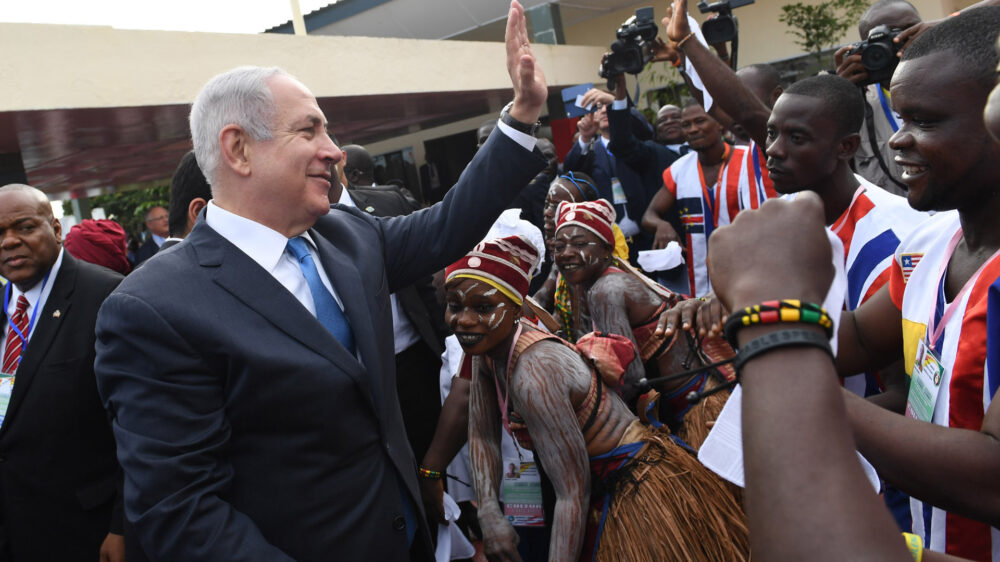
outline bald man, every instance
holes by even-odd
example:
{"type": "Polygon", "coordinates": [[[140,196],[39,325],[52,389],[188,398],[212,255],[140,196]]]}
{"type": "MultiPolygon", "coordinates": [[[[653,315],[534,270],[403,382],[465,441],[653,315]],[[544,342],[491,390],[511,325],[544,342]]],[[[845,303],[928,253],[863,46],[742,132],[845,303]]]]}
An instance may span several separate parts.
{"type": "Polygon", "coordinates": [[[3,329],[3,361],[0,385],[0,560],[123,560],[121,476],[112,431],[98,395],[94,373],[96,317],[101,304],[123,277],[108,269],[75,259],[62,249],[61,223],[53,217],[50,202],[42,192],[28,185],[12,184],[0,188],[0,274],[9,281],[4,290],[3,329]]]}

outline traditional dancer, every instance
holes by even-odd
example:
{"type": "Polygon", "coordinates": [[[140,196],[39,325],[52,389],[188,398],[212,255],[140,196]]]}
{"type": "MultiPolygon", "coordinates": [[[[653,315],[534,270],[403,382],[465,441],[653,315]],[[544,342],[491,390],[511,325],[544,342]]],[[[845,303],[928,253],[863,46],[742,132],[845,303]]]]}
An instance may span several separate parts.
{"type": "MultiPolygon", "coordinates": [[[[660,287],[611,254],[613,239],[611,228],[615,219],[615,209],[603,200],[583,203],[562,203],[558,209],[557,230],[553,245],[555,262],[567,282],[583,288],[594,331],[626,335],[635,344],[641,359],[628,365],[620,391],[627,402],[642,390],[639,380],[685,371],[732,352],[720,338],[705,338],[704,345],[687,333],[670,338],[654,335],[660,314],[683,298],[660,287]]],[[[728,391],[711,394],[692,407],[686,396],[693,391],[706,391],[726,382],[732,375],[731,371],[706,370],[687,378],[670,382],[660,388],[664,394],[659,416],[682,439],[693,448],[698,449],[708,433],[707,422],[715,420],[728,396],[728,391]]],[[[640,401],[639,412],[645,410],[640,401]]]]}
{"type": "Polygon", "coordinates": [[[557,497],[549,554],[549,560],[747,560],[749,539],[741,506],[713,474],[673,440],[665,428],[655,430],[640,423],[618,396],[571,344],[519,322],[530,271],[538,259],[538,252],[522,238],[515,236],[479,243],[474,250],[446,270],[447,320],[467,354],[476,356],[471,393],[469,440],[481,524],[487,555],[494,560],[518,560],[515,533],[496,500],[502,468],[499,447],[501,425],[515,436],[522,447],[536,451],[553,482],[557,497]]]}

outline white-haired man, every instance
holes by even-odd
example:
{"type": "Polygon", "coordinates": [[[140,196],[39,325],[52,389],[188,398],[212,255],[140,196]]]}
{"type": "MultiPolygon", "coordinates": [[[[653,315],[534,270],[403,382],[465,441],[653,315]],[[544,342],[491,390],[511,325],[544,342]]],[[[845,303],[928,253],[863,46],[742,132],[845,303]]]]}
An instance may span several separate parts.
{"type": "Polygon", "coordinates": [[[192,107],[191,121],[196,157],[213,187],[213,200],[186,240],[139,271],[103,306],[98,323],[97,370],[100,389],[113,421],[126,481],[126,512],[147,555],[161,560],[404,560],[430,557],[430,537],[422,520],[414,460],[407,443],[396,392],[389,293],[457,259],[545,164],[530,134],[544,104],[547,86],[528,45],[523,8],[512,1],[507,30],[507,64],[514,89],[514,102],[502,115],[500,124],[442,204],[409,216],[384,220],[338,206],[330,210],[331,167],[342,158],[314,96],[296,79],[277,69],[242,68],[216,77],[205,86],[192,107]]]}

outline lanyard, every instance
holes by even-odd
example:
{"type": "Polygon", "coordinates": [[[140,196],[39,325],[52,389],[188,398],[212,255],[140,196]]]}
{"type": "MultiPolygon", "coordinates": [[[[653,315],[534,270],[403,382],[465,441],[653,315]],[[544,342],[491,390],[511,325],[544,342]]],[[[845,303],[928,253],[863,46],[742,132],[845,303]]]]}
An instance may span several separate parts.
{"type": "Polygon", "coordinates": [[[718,214],[721,204],[721,196],[725,172],[731,151],[731,147],[728,143],[724,143],[724,153],[721,161],[717,179],[713,188],[709,188],[705,180],[702,166],[700,160],[697,162],[699,175],[702,185],[704,202],[709,212],[705,214],[705,220],[706,226],[709,226],[709,216],[711,219],[711,228],[707,228],[705,233],[706,237],[710,235],[710,230],[714,230],[718,222],[718,214]]]}
{"type": "Polygon", "coordinates": [[[948,264],[958,244],[962,238],[961,226],[952,237],[941,264],[937,297],[934,310],[928,323],[927,333],[932,337],[927,343],[933,350],[941,340],[946,326],[966,294],[975,284],[987,265],[1000,255],[1000,248],[988,259],[983,263],[964,285],[960,291],[941,313],[940,308],[945,304],[944,290],[945,280],[948,264]]]}
{"type": "Polygon", "coordinates": [[[493,370],[494,380],[496,387],[497,395],[501,408],[501,414],[503,425],[507,432],[512,435],[508,414],[508,404],[510,388],[509,387],[509,375],[512,368],[511,361],[517,342],[522,331],[522,326],[519,322],[508,355],[507,364],[505,367],[506,393],[502,393],[499,384],[495,367],[493,370]],[[500,399],[501,394],[503,394],[502,402],[500,399]]]}
{"type": "MultiPolygon", "coordinates": [[[[31,314],[27,328],[27,333],[25,334],[12,322],[12,315],[6,313],[9,308],[9,299],[12,293],[12,283],[9,283],[4,295],[4,313],[7,314],[7,321],[10,327],[22,341],[22,353],[18,360],[20,363],[20,357],[23,357],[23,350],[27,347],[28,339],[33,329],[39,308],[38,303],[36,302],[31,314]]],[[[43,279],[39,294],[39,300],[49,277],[51,273],[51,269],[46,274],[43,279]]]]}
{"type": "Polygon", "coordinates": [[[882,109],[888,121],[894,132],[898,132],[899,126],[897,120],[890,106],[883,89],[881,86],[877,86],[877,91],[882,109]]]}

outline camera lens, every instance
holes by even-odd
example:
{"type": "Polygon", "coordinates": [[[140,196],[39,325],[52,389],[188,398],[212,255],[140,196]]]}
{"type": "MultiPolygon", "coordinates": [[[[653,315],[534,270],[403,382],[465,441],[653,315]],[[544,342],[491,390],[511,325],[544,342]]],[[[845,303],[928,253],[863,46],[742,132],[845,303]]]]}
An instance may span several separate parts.
{"type": "Polygon", "coordinates": [[[889,66],[892,58],[892,53],[890,49],[883,45],[878,43],[870,43],[862,52],[862,62],[865,68],[869,71],[881,70],[889,66]]]}

